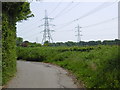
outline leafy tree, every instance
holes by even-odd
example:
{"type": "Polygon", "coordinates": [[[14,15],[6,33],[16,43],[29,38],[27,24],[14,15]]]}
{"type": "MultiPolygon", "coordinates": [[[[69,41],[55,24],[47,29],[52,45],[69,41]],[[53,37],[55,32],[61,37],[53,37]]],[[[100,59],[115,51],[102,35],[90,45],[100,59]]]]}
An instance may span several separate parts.
{"type": "Polygon", "coordinates": [[[45,41],[43,46],[49,46],[50,45],[49,41],[45,41]]]}
{"type": "Polygon", "coordinates": [[[11,22],[12,20],[11,24],[12,22],[16,23],[17,21],[26,20],[28,20],[26,19],[35,15],[31,14],[30,7],[29,9],[30,5],[30,4],[26,2],[3,2],[2,6],[3,10],[3,15],[5,12],[8,16],[10,20],[11,22]]]}
{"type": "Polygon", "coordinates": [[[68,46],[74,46],[76,44],[74,42],[70,41],[64,43],[68,46]]]}
{"type": "Polygon", "coordinates": [[[104,40],[102,43],[100,40],[96,41],[92,41],[84,42],[86,41],[75,42],[69,41],[64,43],[62,42],[51,43],[49,46],[88,46],[101,45],[120,45],[120,40],[118,39],[114,39],[116,40],[104,40]]]}
{"type": "Polygon", "coordinates": [[[31,14],[30,8],[30,4],[27,2],[3,2],[2,5],[2,79],[3,83],[1,84],[6,84],[14,74],[16,71],[16,56],[17,58],[16,53],[16,22],[24,20],[28,20],[26,19],[33,16],[33,14],[31,14]]]}
{"type": "Polygon", "coordinates": [[[23,38],[19,37],[17,37],[16,42],[17,46],[21,46],[22,42],[23,42],[23,38]]]}

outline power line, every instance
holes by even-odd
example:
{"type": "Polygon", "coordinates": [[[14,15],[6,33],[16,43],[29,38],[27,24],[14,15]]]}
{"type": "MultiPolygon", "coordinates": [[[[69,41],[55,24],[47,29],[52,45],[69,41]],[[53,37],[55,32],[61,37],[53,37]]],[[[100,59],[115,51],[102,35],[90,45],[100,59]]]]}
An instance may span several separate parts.
{"type": "Polygon", "coordinates": [[[59,12],[54,18],[60,17],[58,16],[61,15],[63,11],[64,12],[68,7],[69,9],[69,5],[70,7],[71,5],[73,2],[73,1],[69,3],[68,4],[68,5],[59,12]]]}
{"type": "MultiPolygon", "coordinates": [[[[37,33],[35,33],[29,36],[23,38],[30,38],[28,37],[32,38],[36,36],[37,35],[39,35],[38,31],[37,33]]],[[[64,30],[67,31],[74,31],[72,30],[64,30]]],[[[107,28],[110,29],[112,28],[107,28]]],[[[63,30],[62,32],[64,32],[63,30]]],[[[83,27],[82,26],[82,28],[83,28],[83,27]]],[[[20,37],[21,37],[21,36],[20,35],[20,37]]]]}
{"type": "MultiPolygon", "coordinates": [[[[102,24],[107,23],[114,20],[118,18],[119,17],[116,17],[103,21],[93,24],[84,26],[81,28],[88,28],[96,26],[102,24]]],[[[65,32],[68,31],[66,32],[70,31],[74,31],[72,28],[71,30],[67,30],[57,31],[58,32],[65,32]]],[[[31,36],[34,37],[34,35],[38,34],[42,32],[44,31],[41,31],[41,32],[37,32],[29,36],[30,38],[31,36]]],[[[26,37],[25,36],[25,38],[26,38],[26,37]]]]}
{"type": "Polygon", "coordinates": [[[49,16],[61,5],[62,1],[62,0],[56,5],[56,6],[49,14],[49,16]]]}
{"type": "Polygon", "coordinates": [[[61,14],[59,17],[68,13],[69,12],[79,5],[80,3],[78,1],[78,3],[74,5],[74,6],[70,8],[65,12],[64,11],[65,14],[61,14]]]}
{"type": "Polygon", "coordinates": [[[87,28],[95,26],[109,22],[114,20],[118,18],[119,17],[115,17],[104,21],[93,24],[82,27],[83,28],[87,28]]]}
{"type": "Polygon", "coordinates": [[[102,4],[96,8],[89,12],[78,18],[72,21],[73,22],[77,21],[86,17],[99,11],[109,6],[110,6],[115,3],[114,1],[112,4],[106,5],[106,2],[102,4]]]}
{"type": "MultiPolygon", "coordinates": [[[[63,28],[69,25],[78,20],[79,19],[76,19],[72,21],[65,24],[64,25],[63,27],[62,25],[63,28]]],[[[105,5],[105,3],[104,3],[101,5],[97,7],[103,6],[107,7],[105,5]]],[[[80,18],[83,19],[81,17],[86,17],[84,15],[80,17],[79,20],[80,18]]],[[[98,10],[96,9],[92,10],[93,11],[91,12],[98,10]]],[[[31,24],[36,23],[36,21],[34,22],[31,24]]],[[[25,26],[28,27],[29,27],[29,25],[25,26]]],[[[42,21],[44,19],[39,20],[42,21]]],[[[26,33],[24,31],[21,32],[26,33]]],[[[115,3],[114,1],[112,4],[115,3]]],[[[91,13],[90,12],[92,11],[89,12],[87,13],[91,13]]],[[[85,15],[89,16],[86,14],[85,14],[85,15]]],[[[72,2],[71,1],[71,3],[72,3],[72,2]]],[[[69,5],[70,5],[70,4],[69,3],[69,5]]],[[[110,3],[110,5],[111,5],[111,4],[110,3]]],[[[102,7],[102,9],[103,9],[103,8],[102,7]]],[[[34,30],[34,29],[33,28],[33,30],[34,30]]]]}
{"type": "MultiPolygon", "coordinates": [[[[96,26],[102,24],[107,23],[114,20],[118,18],[119,17],[116,17],[106,20],[96,23],[89,25],[84,26],[81,28],[88,28],[96,26]]],[[[60,32],[65,31],[67,30],[61,30],[63,31],[61,31],[60,32]]],[[[72,31],[70,30],[68,30],[68,31],[72,31]]],[[[58,31],[56,31],[58,32],[60,31],[58,31]]]]}
{"type": "Polygon", "coordinates": [[[85,26],[82,28],[87,28],[92,27],[98,25],[109,22],[109,21],[114,20],[118,17],[116,17],[109,20],[107,20],[94,24],[85,26]]]}
{"type": "Polygon", "coordinates": [[[70,31],[74,31],[72,28],[71,30],[67,30],[57,31],[58,32],[63,32],[70,31]]]}
{"type": "Polygon", "coordinates": [[[111,4],[109,5],[105,5],[106,3],[105,2],[99,6],[95,8],[91,11],[85,14],[80,17],[69,22],[61,25],[64,25],[59,28],[58,29],[64,28],[65,27],[73,23],[74,22],[75,22],[86,17],[99,11],[107,7],[112,5],[119,0],[114,1],[116,2],[111,2],[111,4]],[[101,7],[102,7],[102,8],[101,9],[101,7]]]}

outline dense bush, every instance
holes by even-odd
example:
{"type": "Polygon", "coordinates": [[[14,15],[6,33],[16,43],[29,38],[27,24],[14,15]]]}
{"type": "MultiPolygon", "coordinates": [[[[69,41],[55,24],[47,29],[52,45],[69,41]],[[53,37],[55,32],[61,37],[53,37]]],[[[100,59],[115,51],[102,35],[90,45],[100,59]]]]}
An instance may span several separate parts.
{"type": "Polygon", "coordinates": [[[25,2],[3,2],[2,5],[2,83],[3,85],[7,83],[7,81],[11,79],[11,77],[13,77],[16,71],[16,57],[17,59],[16,52],[16,22],[23,20],[25,20],[29,17],[33,16],[34,15],[30,14],[31,12],[29,8],[29,3],[25,2]]]}
{"type": "Polygon", "coordinates": [[[36,61],[42,61],[56,64],[71,71],[76,76],[78,80],[83,81],[85,85],[85,87],[94,88],[120,88],[120,63],[118,55],[118,46],[101,46],[91,47],[87,46],[89,47],[50,47],[28,48],[18,47],[17,50],[17,54],[19,59],[29,60],[36,61]],[[88,50],[90,51],[87,51],[88,50]]]}
{"type": "Polygon", "coordinates": [[[5,84],[10,78],[11,77],[13,76],[16,71],[16,50],[15,52],[16,46],[15,47],[16,43],[15,39],[16,37],[15,30],[16,32],[15,26],[11,25],[8,20],[8,16],[5,14],[3,14],[3,18],[2,25],[3,23],[2,30],[2,47],[3,45],[2,50],[2,61],[3,59],[2,64],[2,72],[3,70],[2,74],[3,84],[5,84]]]}

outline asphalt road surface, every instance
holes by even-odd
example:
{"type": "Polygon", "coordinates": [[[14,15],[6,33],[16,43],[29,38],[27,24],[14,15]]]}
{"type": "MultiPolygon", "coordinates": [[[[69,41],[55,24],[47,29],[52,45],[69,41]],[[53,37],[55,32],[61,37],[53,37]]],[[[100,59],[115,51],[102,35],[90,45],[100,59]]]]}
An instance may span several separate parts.
{"type": "Polygon", "coordinates": [[[75,85],[73,80],[72,79],[72,78],[67,75],[67,71],[66,71],[59,67],[49,64],[42,63],[38,62],[34,62],[22,61],[17,61],[17,73],[15,77],[8,83],[7,88],[77,88],[77,85],[75,85]]]}

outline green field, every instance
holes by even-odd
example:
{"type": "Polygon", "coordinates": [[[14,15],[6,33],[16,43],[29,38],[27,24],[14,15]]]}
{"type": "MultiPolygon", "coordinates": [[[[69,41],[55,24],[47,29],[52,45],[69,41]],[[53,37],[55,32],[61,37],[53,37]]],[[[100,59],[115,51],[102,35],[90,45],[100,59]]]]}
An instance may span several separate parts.
{"type": "Polygon", "coordinates": [[[17,47],[17,53],[18,59],[33,61],[46,62],[56,64],[66,69],[67,69],[75,75],[78,81],[82,81],[87,88],[120,88],[120,61],[118,53],[119,49],[119,46],[116,45],[112,46],[104,46],[100,45],[102,46],[95,46],[77,47],[17,47]]]}

